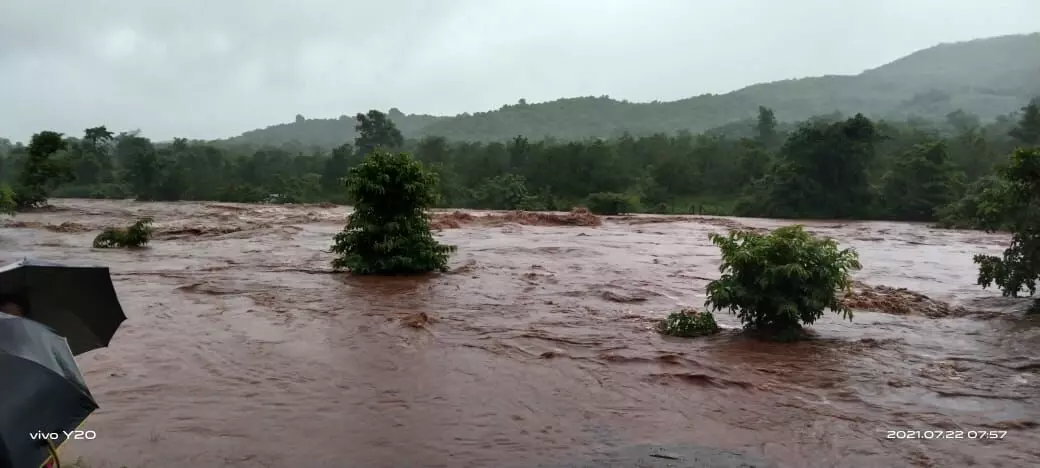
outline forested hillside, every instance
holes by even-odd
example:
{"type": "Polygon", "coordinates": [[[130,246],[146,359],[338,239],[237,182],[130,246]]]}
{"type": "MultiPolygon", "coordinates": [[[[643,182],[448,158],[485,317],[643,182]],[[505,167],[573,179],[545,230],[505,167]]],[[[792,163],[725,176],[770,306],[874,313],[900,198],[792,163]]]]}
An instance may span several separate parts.
{"type": "MultiPolygon", "coordinates": [[[[755,85],[722,95],[703,95],[673,102],[634,103],[603,97],[581,97],[531,104],[522,101],[493,111],[447,117],[406,115],[394,108],[388,113],[406,137],[440,136],[453,140],[478,141],[503,141],[520,134],[533,139],[552,137],[563,139],[612,138],[627,132],[636,136],[683,131],[701,132],[735,123],[745,129],[761,105],[773,109],[780,122],[795,122],[837,111],[849,115],[860,113],[874,119],[904,120],[915,118],[938,121],[959,108],[986,121],[1016,111],[1024,102],[1040,93],[1040,33],[983,39],[935,46],[855,76],[831,76],[797,79],[755,85]]],[[[298,115],[296,121],[248,132],[225,142],[258,145],[281,145],[293,143],[302,149],[315,146],[328,149],[354,140],[354,118],[347,116],[330,119],[306,119],[298,115]]]]}
{"type": "Polygon", "coordinates": [[[875,121],[863,116],[822,115],[793,125],[779,125],[772,110],[760,106],[756,118],[743,127],[734,123],[724,133],[680,133],[572,141],[519,137],[497,142],[451,141],[439,136],[407,140],[387,115],[375,110],[357,116],[356,139],[331,150],[300,150],[292,146],[258,148],[181,140],[161,144],[135,133],[116,134],[103,127],[89,128],[77,139],[46,130],[36,133],[28,145],[0,143],[0,197],[7,210],[37,207],[49,196],[284,203],[324,201],[350,203],[342,179],[376,148],[410,153],[438,177],[439,206],[486,209],[566,210],[581,204],[601,213],[632,212],[728,214],[788,218],[940,220],[952,225],[971,225],[982,206],[990,206],[995,170],[1015,148],[1040,146],[1040,106],[1036,100],[1009,117],[985,124],[972,114],[956,110],[940,120],[875,121]]]}

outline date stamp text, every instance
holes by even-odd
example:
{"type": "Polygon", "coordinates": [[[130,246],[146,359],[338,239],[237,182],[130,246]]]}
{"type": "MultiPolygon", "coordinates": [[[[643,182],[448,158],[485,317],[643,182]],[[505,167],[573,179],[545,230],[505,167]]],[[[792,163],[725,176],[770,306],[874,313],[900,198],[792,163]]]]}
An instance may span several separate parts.
{"type": "Polygon", "coordinates": [[[967,439],[971,440],[986,439],[1004,439],[1007,435],[1007,431],[999,430],[885,430],[886,439],[967,439]]]}

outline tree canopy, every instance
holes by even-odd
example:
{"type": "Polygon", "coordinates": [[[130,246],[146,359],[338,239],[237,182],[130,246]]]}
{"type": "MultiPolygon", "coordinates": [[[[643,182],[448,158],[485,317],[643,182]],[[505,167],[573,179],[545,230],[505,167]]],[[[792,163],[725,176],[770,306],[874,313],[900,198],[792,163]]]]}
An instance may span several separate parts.
{"type": "Polygon", "coordinates": [[[421,164],[404,153],[393,153],[377,150],[367,155],[359,165],[351,169],[346,182],[350,197],[354,202],[354,211],[349,215],[347,227],[335,237],[332,251],[339,256],[332,261],[334,269],[347,269],[356,274],[412,274],[446,270],[448,257],[452,247],[439,244],[432,236],[425,211],[436,198],[435,189],[436,177],[424,169],[421,164]]]}
{"type": "MultiPolygon", "coordinates": [[[[1002,256],[976,255],[974,260],[980,267],[978,282],[983,287],[997,285],[1004,295],[1014,297],[1026,290],[1031,295],[1036,294],[1036,284],[1040,276],[1040,148],[1019,148],[1011,156],[1008,162],[998,173],[1002,183],[996,187],[985,210],[980,210],[981,221],[991,229],[1002,227],[1012,231],[1011,243],[1002,256]]],[[[1040,307],[1034,306],[1033,311],[1040,311],[1040,307]]]]}
{"type": "Polygon", "coordinates": [[[376,149],[409,153],[437,178],[435,206],[483,209],[567,210],[578,205],[613,212],[690,213],[809,218],[844,218],[942,221],[951,226],[974,226],[980,186],[994,174],[994,167],[1023,142],[1016,139],[1031,123],[1027,110],[988,124],[963,111],[938,120],[876,121],[863,116],[821,115],[792,126],[774,122],[772,109],[762,107],[759,119],[722,132],[663,134],[569,141],[515,135],[501,142],[454,141],[440,136],[404,140],[391,119],[375,110],[364,114],[354,141],[329,150],[297,146],[224,146],[182,139],[158,143],[136,132],[115,133],[102,126],[89,128],[78,138],[42,131],[29,147],[16,143],[0,144],[0,183],[7,183],[18,192],[19,185],[34,184],[44,192],[24,191],[23,198],[37,192],[59,197],[132,198],[143,200],[202,200],[279,203],[352,202],[341,181],[376,149]]]}

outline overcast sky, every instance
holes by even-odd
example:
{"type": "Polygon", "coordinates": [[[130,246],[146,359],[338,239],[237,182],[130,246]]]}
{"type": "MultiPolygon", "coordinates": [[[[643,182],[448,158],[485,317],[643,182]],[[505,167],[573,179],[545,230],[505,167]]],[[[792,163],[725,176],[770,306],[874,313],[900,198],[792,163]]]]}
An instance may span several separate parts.
{"type": "Polygon", "coordinates": [[[48,129],[79,135],[85,127],[103,124],[116,131],[138,129],[154,139],[229,137],[254,128],[291,121],[298,112],[311,119],[395,107],[406,113],[454,114],[494,109],[522,98],[535,102],[575,96],[604,95],[636,101],[672,100],[709,92],[722,93],[758,82],[825,74],[854,74],[935,44],[989,36],[1040,31],[1040,0],[400,0],[357,1],[349,0],[0,0],[0,136],[26,141],[33,132],[48,129]]]}

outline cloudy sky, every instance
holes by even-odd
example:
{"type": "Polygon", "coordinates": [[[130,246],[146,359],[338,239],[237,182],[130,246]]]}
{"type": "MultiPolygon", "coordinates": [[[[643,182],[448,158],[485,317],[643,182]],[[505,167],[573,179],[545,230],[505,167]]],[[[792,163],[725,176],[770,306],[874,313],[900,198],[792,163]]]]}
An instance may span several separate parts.
{"type": "Polygon", "coordinates": [[[20,141],[45,128],[78,135],[83,128],[103,124],[114,130],[140,129],[150,138],[220,138],[292,119],[298,113],[315,118],[397,107],[406,113],[455,114],[493,109],[525,97],[530,103],[571,96],[604,95],[636,101],[671,100],[709,92],[721,93],[758,82],[824,74],[853,74],[934,44],[989,36],[1040,31],[1040,0],[405,0],[354,1],[347,0],[0,0],[0,135],[20,141]]]}

